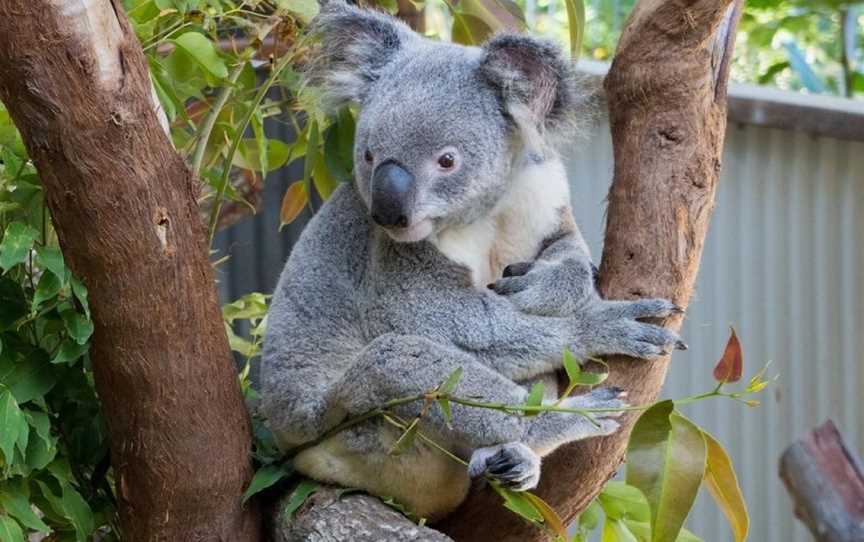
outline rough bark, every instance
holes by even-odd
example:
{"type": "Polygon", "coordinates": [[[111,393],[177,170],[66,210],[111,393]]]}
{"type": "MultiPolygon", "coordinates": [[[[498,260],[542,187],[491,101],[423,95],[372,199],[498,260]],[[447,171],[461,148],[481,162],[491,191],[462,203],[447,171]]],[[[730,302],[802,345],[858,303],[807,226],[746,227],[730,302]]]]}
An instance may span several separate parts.
{"type": "Polygon", "coordinates": [[[864,540],[864,471],[859,459],[849,450],[833,422],[829,420],[786,449],[780,460],[780,475],[795,504],[795,514],[809,529],[818,542],[850,542],[864,540]]]}
{"type": "MultiPolygon", "coordinates": [[[[356,494],[340,497],[340,490],[333,488],[321,488],[306,501],[295,519],[281,512],[276,512],[274,520],[274,542],[293,542],[297,541],[312,542],[446,542],[452,540],[431,528],[418,526],[400,513],[385,505],[378,499],[356,494]]],[[[277,510],[283,510],[285,506],[277,506],[277,510]]]]}
{"type": "MultiPolygon", "coordinates": [[[[604,249],[600,271],[600,289],[606,298],[666,297],[685,308],[691,296],[713,207],[726,125],[726,92],[728,71],[741,0],[642,0],[637,4],[624,29],[612,65],[604,83],[614,147],[614,177],[609,196],[604,249]]],[[[564,447],[545,460],[538,493],[567,521],[574,519],[590,502],[621,464],[635,415],[627,416],[622,430],[609,437],[584,441],[564,447]]],[[[545,539],[545,535],[500,508],[499,499],[489,490],[472,494],[467,502],[440,527],[455,540],[531,541],[545,539]]],[[[627,389],[632,404],[653,402],[661,390],[669,362],[669,357],[650,361],[621,358],[607,359],[611,369],[609,384],[627,389]]],[[[673,317],[661,323],[675,329],[680,328],[681,317],[673,317]]]]}
{"type": "Polygon", "coordinates": [[[153,108],[147,63],[118,0],[4,0],[0,5],[0,95],[20,131],[43,182],[46,198],[67,263],[89,288],[95,331],[90,352],[99,393],[108,426],[124,540],[208,540],[255,541],[260,530],[254,510],[241,505],[240,496],[250,477],[250,431],[220,315],[196,200],[197,184],[161,128],[153,108]]]}

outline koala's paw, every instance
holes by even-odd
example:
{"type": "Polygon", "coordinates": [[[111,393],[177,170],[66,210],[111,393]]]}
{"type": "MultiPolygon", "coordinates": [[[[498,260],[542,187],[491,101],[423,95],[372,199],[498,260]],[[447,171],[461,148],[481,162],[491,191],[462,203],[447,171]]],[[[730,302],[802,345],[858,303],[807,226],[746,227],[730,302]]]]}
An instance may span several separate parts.
{"type": "Polygon", "coordinates": [[[637,358],[648,359],[670,354],[675,349],[686,350],[687,346],[681,339],[677,333],[659,326],[639,321],[638,318],[663,318],[683,311],[667,300],[655,299],[633,301],[600,301],[584,313],[574,317],[574,325],[578,327],[585,343],[582,351],[590,355],[608,355],[621,354],[637,358]]]}
{"type": "Polygon", "coordinates": [[[508,297],[519,310],[526,313],[549,316],[560,316],[574,313],[586,300],[597,297],[592,264],[587,261],[569,259],[559,262],[522,262],[509,265],[504,269],[503,277],[488,286],[499,295],[508,297]]]}
{"type": "Polygon", "coordinates": [[[627,395],[626,391],[616,387],[601,387],[584,394],[566,398],[561,402],[561,406],[568,408],[581,409],[611,409],[607,412],[592,412],[592,420],[584,419],[577,429],[579,434],[573,436],[574,440],[599,436],[606,436],[615,433],[620,426],[616,420],[623,414],[623,410],[615,410],[625,408],[629,406],[625,401],[627,395]]]}
{"type": "Polygon", "coordinates": [[[515,491],[527,491],[537,486],[540,478],[540,457],[526,445],[518,442],[514,442],[495,446],[477,449],[473,453],[470,460],[468,470],[469,476],[475,478],[485,474],[489,475],[503,486],[515,491]]]}

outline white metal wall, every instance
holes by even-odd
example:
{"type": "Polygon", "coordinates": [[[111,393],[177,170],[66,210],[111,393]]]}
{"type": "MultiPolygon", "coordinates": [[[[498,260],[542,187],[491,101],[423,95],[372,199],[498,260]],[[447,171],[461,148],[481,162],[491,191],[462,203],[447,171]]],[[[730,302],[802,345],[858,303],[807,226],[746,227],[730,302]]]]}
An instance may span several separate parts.
{"type": "MultiPolygon", "coordinates": [[[[731,453],[751,513],[751,542],[805,542],[812,538],[793,516],[791,503],[778,476],[778,457],[790,442],[828,417],[833,418],[853,449],[864,450],[864,413],[858,399],[864,384],[864,371],[858,356],[864,349],[864,152],[864,144],[756,126],[729,126],[716,210],[706,245],[696,291],[682,332],[691,349],[674,357],[663,395],[672,399],[711,389],[711,371],[733,324],[743,344],[746,376],[772,360],[769,374],[780,374],[780,381],[763,394],[762,406],[754,410],[730,401],[714,400],[687,406],[685,412],[719,439],[731,453]]],[[[605,119],[575,153],[570,167],[575,213],[596,258],[600,258],[606,195],[612,174],[612,147],[605,119]]],[[[722,515],[707,495],[702,495],[687,525],[708,542],[721,542],[733,539],[722,515]]]]}

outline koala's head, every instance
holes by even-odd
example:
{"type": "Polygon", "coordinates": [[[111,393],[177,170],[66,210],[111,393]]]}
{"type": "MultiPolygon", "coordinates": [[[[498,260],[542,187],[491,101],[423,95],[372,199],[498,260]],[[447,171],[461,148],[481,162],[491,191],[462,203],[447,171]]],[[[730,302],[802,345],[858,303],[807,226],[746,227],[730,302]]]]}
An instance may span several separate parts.
{"type": "Polygon", "coordinates": [[[538,161],[549,148],[549,143],[570,130],[579,101],[571,64],[555,44],[523,35],[498,35],[479,48],[431,41],[419,36],[399,21],[381,13],[355,8],[337,0],[332,0],[323,7],[312,27],[321,39],[321,50],[309,73],[312,84],[321,87],[326,103],[333,108],[353,103],[359,106],[354,155],[356,186],[373,219],[396,241],[417,242],[448,226],[470,223],[489,212],[507,189],[514,164],[528,156],[538,161]]]}

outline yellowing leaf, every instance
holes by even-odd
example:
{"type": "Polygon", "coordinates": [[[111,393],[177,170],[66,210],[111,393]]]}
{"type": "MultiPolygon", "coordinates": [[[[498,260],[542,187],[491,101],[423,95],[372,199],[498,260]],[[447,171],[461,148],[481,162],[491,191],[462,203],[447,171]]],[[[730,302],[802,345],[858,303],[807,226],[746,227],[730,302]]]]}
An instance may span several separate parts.
{"type": "Polygon", "coordinates": [[[736,382],[740,380],[743,372],[743,356],[741,346],[733,327],[723,355],[715,367],[713,374],[714,378],[719,382],[725,383],[730,382],[736,382]]]}
{"type": "Polygon", "coordinates": [[[562,520],[554,510],[540,497],[525,491],[524,496],[534,507],[544,520],[545,525],[564,541],[568,539],[567,531],[562,520]]]}
{"type": "Polygon", "coordinates": [[[302,181],[297,181],[290,186],[284,195],[280,211],[280,228],[285,225],[292,223],[308,203],[308,196],[305,185],[302,181]]]}
{"type": "Polygon", "coordinates": [[[707,445],[707,460],[705,474],[705,480],[710,493],[726,517],[731,528],[736,542],[741,542],[746,539],[749,529],[749,518],[746,506],[735,472],[728,454],[714,437],[703,431],[703,435],[707,445]]]}
{"type": "Polygon", "coordinates": [[[626,482],[642,491],[648,501],[651,511],[652,542],[664,542],[676,539],[693,505],[704,475],[707,453],[705,440],[700,429],[675,411],[673,401],[662,401],[644,412],[635,425],[628,446],[626,482]]]}
{"type": "Polygon", "coordinates": [[[565,4],[568,21],[568,27],[571,57],[575,61],[580,55],[584,32],[585,16],[585,9],[584,0],[565,0],[565,4]]]}

